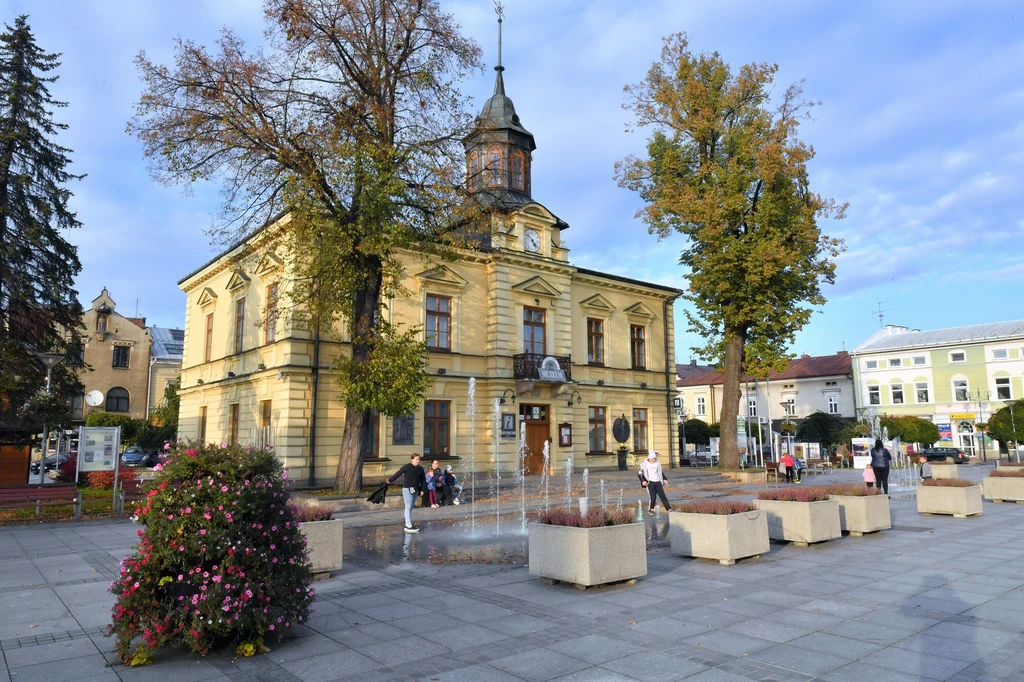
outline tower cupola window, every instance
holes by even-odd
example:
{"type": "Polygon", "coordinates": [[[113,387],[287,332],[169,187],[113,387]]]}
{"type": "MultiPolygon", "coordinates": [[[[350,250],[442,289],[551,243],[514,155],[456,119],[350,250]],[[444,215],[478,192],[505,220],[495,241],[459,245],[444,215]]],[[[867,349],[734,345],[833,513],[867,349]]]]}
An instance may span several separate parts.
{"type": "Polygon", "coordinates": [[[492,145],[488,151],[488,155],[487,174],[489,187],[499,187],[502,183],[502,166],[503,156],[501,147],[497,145],[492,145]]]}
{"type": "Polygon", "coordinates": [[[514,150],[510,157],[509,174],[510,172],[510,184],[512,189],[523,191],[525,186],[524,182],[525,160],[524,154],[519,150],[514,150]]]}
{"type": "Polygon", "coordinates": [[[481,172],[480,155],[475,149],[469,154],[468,161],[468,186],[471,191],[479,191],[481,183],[481,172]]]}

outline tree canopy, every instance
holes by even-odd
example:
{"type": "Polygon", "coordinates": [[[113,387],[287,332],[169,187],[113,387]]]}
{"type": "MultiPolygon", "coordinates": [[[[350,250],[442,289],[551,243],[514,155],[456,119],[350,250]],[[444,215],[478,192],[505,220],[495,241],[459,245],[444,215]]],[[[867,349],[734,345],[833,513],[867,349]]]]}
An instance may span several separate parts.
{"type": "Polygon", "coordinates": [[[796,136],[811,104],[804,99],[800,84],[789,86],[772,100],[777,65],[751,63],[733,72],[718,53],[693,54],[685,33],[665,37],[660,58],[638,85],[627,86],[627,109],[633,113],[636,127],[652,129],[645,158],[630,156],[616,166],[619,185],[637,192],[646,204],[637,213],[659,239],[678,232],[688,238],[680,259],[689,276],[688,309],[684,309],[690,328],[707,342],[693,350],[702,358],[722,364],[725,378],[721,416],[723,468],[739,468],[736,429],[741,372],[764,377],[769,369],[782,370],[788,360],[787,347],[812,315],[812,308],[826,302],[820,284],[834,282],[835,259],[843,243],[821,233],[817,220],[824,217],[842,218],[846,207],[811,191],[807,166],[815,151],[796,136]]]}
{"type": "Polygon", "coordinates": [[[805,418],[797,428],[795,436],[798,441],[821,443],[827,449],[834,445],[844,441],[844,432],[847,426],[847,422],[839,416],[830,414],[820,411],[816,411],[805,418]]]}
{"type": "Polygon", "coordinates": [[[917,443],[929,445],[933,444],[939,440],[939,431],[937,425],[927,419],[911,416],[891,416],[885,415],[880,418],[880,427],[887,429],[889,437],[899,437],[903,443],[917,443]]]}
{"type": "Polygon", "coordinates": [[[680,425],[680,440],[685,429],[685,436],[687,444],[704,445],[709,445],[713,433],[710,425],[704,421],[696,418],[692,418],[686,420],[684,425],[680,425]]]}
{"type": "Polygon", "coordinates": [[[988,421],[988,430],[993,439],[1005,443],[1015,443],[1024,433],[1024,400],[1017,400],[1009,403],[994,413],[988,421]]]}
{"type": "Polygon", "coordinates": [[[136,61],[145,87],[129,130],[141,139],[153,173],[160,181],[187,185],[206,179],[222,184],[224,200],[213,234],[228,242],[249,236],[286,213],[293,280],[281,293],[309,324],[315,343],[344,319],[348,336],[343,357],[337,361],[346,416],[335,486],[342,490],[358,490],[361,484],[363,441],[373,413],[398,414],[413,411],[428,384],[417,329],[395,327],[387,318],[385,300],[402,295],[400,250],[444,253],[456,228],[477,217],[477,203],[467,201],[461,141],[472,124],[456,84],[479,65],[480,50],[434,0],[265,0],[267,49],[248,50],[236,33],[225,29],[214,54],[186,39],[177,43],[172,68],[157,64],[141,53],[136,61]]]}

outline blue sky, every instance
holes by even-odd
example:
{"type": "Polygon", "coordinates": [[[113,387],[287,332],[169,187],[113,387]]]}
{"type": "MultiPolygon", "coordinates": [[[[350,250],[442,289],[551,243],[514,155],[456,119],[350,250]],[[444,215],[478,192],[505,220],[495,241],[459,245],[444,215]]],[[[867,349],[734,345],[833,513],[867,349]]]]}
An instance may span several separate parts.
{"type": "MultiPolygon", "coordinates": [[[[1024,278],[1024,215],[1019,202],[1024,174],[1024,9],[1019,2],[906,2],[734,1],[506,0],[504,55],[506,86],[526,127],[537,137],[533,176],[534,197],[572,225],[565,235],[575,265],[683,287],[679,238],[657,242],[633,216],[639,200],[613,182],[613,164],[627,154],[643,152],[644,133],[626,133],[622,85],[639,81],[659,53],[662,34],[686,30],[696,51],[718,51],[735,67],[752,60],[778,63],[778,88],[804,78],[807,97],[824,102],[801,134],[818,151],[810,172],[815,190],[850,203],[847,219],[822,227],[848,244],[828,299],[791,350],[821,355],[856,346],[879,327],[872,312],[881,300],[886,322],[928,328],[1022,318],[1019,289],[1024,278]]],[[[260,0],[0,0],[4,21],[26,12],[42,48],[64,54],[55,96],[70,103],[57,116],[71,126],[60,142],[73,149],[74,170],[89,176],[72,187],[83,228],[72,235],[85,266],[76,286],[86,304],[106,285],[123,313],[141,312],[153,325],[180,326],[184,320],[184,297],[175,282],[219,250],[205,235],[217,203],[216,187],[197,187],[190,193],[151,180],[138,143],[123,132],[141,88],[132,61],[139,50],[167,63],[176,36],[211,44],[222,26],[231,26],[255,45],[262,40],[263,19],[260,0]]],[[[443,2],[483,48],[488,67],[495,61],[496,28],[490,1],[443,2]]],[[[490,69],[464,86],[475,110],[490,93],[494,73],[490,69]]],[[[685,362],[696,339],[678,323],[677,358],[685,362]]]]}

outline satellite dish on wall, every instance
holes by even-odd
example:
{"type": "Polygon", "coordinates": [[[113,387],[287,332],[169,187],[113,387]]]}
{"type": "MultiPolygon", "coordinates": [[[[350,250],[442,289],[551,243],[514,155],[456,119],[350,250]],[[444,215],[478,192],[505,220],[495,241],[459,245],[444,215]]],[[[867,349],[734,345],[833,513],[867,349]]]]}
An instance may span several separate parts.
{"type": "Polygon", "coordinates": [[[104,399],[104,394],[98,390],[92,390],[87,393],[85,397],[85,401],[88,406],[95,407],[101,405],[104,399]]]}

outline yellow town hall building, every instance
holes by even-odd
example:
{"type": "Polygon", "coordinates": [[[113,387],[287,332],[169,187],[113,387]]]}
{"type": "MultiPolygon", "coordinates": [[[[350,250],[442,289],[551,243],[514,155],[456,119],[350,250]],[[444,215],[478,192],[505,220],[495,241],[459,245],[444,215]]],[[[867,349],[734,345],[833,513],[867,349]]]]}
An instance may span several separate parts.
{"type": "MultiPolygon", "coordinates": [[[[532,198],[531,161],[536,144],[506,97],[500,63],[493,96],[486,102],[465,145],[470,189],[493,193],[507,220],[477,248],[463,250],[454,261],[431,262],[419,253],[403,253],[405,296],[387,301],[385,313],[395,324],[422,327],[432,382],[415,414],[380,416],[371,423],[364,455],[364,476],[372,479],[394,470],[415,451],[428,459],[449,459],[460,476],[471,468],[513,470],[517,467],[519,423],[526,425],[528,474],[541,473],[544,441],[550,441],[551,466],[560,469],[571,455],[577,468],[615,467],[612,423],[622,415],[630,422],[630,464],[635,464],[651,449],[670,456],[676,419],[672,406],[675,389],[673,306],[680,290],[572,266],[563,237],[569,226],[532,198]],[[475,418],[467,414],[470,378],[475,378],[475,418]]],[[[342,324],[316,340],[276,303],[289,286],[289,260],[283,238],[289,221],[286,217],[179,281],[187,301],[179,435],[207,441],[273,445],[297,482],[332,482],[339,457],[345,413],[331,361],[347,349],[347,332],[342,324]],[[317,344],[320,367],[312,367],[317,344]]]]}

